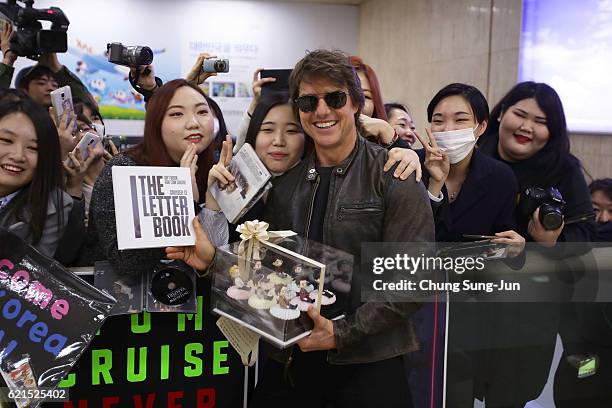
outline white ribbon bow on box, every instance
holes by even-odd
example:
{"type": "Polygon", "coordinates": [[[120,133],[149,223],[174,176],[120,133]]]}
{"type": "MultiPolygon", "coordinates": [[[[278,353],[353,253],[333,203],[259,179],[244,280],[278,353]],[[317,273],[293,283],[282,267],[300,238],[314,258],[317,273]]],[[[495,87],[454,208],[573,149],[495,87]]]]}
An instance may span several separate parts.
{"type": "Polygon", "coordinates": [[[239,262],[239,269],[242,277],[248,279],[249,273],[249,265],[252,260],[260,260],[260,251],[261,243],[265,243],[271,239],[276,239],[289,237],[297,234],[291,230],[275,231],[268,231],[269,224],[263,221],[255,220],[243,223],[237,226],[236,231],[240,233],[241,241],[238,248],[239,262]]]}

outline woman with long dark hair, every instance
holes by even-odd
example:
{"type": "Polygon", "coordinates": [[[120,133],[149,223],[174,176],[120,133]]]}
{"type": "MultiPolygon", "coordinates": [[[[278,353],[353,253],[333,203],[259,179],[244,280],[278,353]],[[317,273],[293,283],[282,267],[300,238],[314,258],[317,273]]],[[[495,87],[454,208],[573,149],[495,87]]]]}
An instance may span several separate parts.
{"type": "MultiPolygon", "coordinates": [[[[589,191],[582,172],[579,160],[570,153],[570,145],[565,116],[561,100],[555,90],[545,83],[524,82],[518,84],[509,91],[493,109],[491,113],[487,132],[479,141],[480,151],[505,163],[513,170],[519,185],[519,191],[524,197],[525,189],[536,187],[545,189],[556,188],[561,194],[566,204],[563,212],[565,219],[593,213],[589,191]]],[[[558,242],[590,242],[594,236],[595,228],[594,223],[589,221],[577,222],[551,230],[545,229],[540,220],[539,208],[530,214],[518,213],[518,231],[530,241],[538,242],[544,246],[553,247],[558,242]]],[[[557,252],[560,257],[564,254],[557,252]]]]}
{"type": "MultiPolygon", "coordinates": [[[[520,196],[517,214],[518,232],[531,242],[535,242],[541,253],[548,258],[560,259],[583,254],[588,251],[595,232],[594,221],[586,219],[593,211],[589,191],[581,170],[580,162],[571,153],[564,111],[560,97],[552,87],[544,83],[522,82],[513,87],[491,111],[488,132],[479,139],[480,151],[505,163],[512,169],[518,182],[520,196]],[[562,214],[561,221],[555,224],[543,213],[542,200],[534,200],[533,194],[536,190],[550,203],[553,196],[563,199],[565,204],[552,200],[562,214]],[[570,218],[578,221],[569,223],[570,218]],[[530,201],[535,205],[526,205],[530,201]]],[[[561,311],[566,306],[552,302],[542,303],[508,303],[498,310],[490,328],[491,333],[497,333],[487,363],[481,366],[480,396],[485,398],[488,406],[523,406],[528,401],[538,397],[547,380],[553,358],[557,333],[560,329],[561,311]]],[[[552,276],[545,289],[555,291],[555,279],[572,279],[567,268],[560,265],[560,276],[552,276]]]]}
{"type": "Polygon", "coordinates": [[[41,107],[28,98],[20,98],[15,100],[7,99],[0,102],[0,226],[14,233],[46,255],[53,256],[64,230],[73,202],[69,195],[62,191],[63,185],[59,140],[56,129],[48,113],[41,107]]]}
{"type": "Polygon", "coordinates": [[[93,190],[90,208],[90,226],[97,237],[96,244],[101,251],[100,258],[109,260],[115,269],[121,274],[138,274],[151,269],[165,256],[162,248],[118,251],[112,176],[112,166],[179,166],[191,168],[194,200],[198,201],[205,196],[208,172],[213,164],[214,137],[213,115],[206,97],[200,88],[182,79],[177,79],[167,83],[158,89],[148,102],[145,121],[144,136],[142,142],[124,153],[116,156],[109,162],[97,180],[93,190]]]}

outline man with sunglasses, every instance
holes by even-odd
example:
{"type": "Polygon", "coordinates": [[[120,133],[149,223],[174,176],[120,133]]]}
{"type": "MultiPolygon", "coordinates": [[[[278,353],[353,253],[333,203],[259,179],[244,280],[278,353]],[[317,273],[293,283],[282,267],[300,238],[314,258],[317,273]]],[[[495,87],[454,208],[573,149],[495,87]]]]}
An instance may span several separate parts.
{"type": "Polygon", "coordinates": [[[346,55],[335,51],[317,50],[307,54],[294,68],[290,78],[290,94],[303,129],[315,147],[297,166],[276,179],[266,204],[264,219],[270,223],[272,229],[291,229],[299,234],[353,254],[355,259],[349,310],[346,318],[333,322],[323,317],[312,306],[307,312],[314,322],[313,332],[288,353],[272,353],[252,399],[252,407],[277,406],[293,395],[291,405],[303,406],[366,407],[380,406],[405,408],[412,406],[402,355],[418,348],[410,316],[419,308],[415,302],[361,302],[359,281],[370,279],[372,271],[359,271],[361,244],[367,242],[434,242],[434,226],[428,195],[422,183],[416,183],[413,174],[407,182],[396,179],[383,171],[388,152],[382,147],[366,141],[360,134],[359,116],[365,100],[358,78],[346,55]]]}

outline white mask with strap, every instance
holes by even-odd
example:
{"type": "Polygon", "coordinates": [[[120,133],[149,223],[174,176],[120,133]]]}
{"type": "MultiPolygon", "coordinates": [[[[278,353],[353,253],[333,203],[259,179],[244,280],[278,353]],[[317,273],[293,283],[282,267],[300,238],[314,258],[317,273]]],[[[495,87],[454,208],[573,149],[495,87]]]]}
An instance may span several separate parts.
{"type": "Polygon", "coordinates": [[[465,158],[473,149],[476,142],[476,138],[474,133],[477,127],[471,128],[440,132],[431,132],[439,148],[448,155],[450,164],[456,164],[465,158]]]}

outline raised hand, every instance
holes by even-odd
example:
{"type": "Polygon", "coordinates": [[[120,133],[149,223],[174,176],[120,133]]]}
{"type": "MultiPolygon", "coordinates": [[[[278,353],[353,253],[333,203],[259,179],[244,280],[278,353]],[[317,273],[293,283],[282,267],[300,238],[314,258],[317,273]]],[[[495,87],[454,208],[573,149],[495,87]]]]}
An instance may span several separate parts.
{"type": "Polygon", "coordinates": [[[207,79],[212,76],[216,76],[218,74],[215,72],[211,73],[203,71],[203,64],[205,59],[216,58],[216,55],[212,55],[207,53],[201,53],[197,58],[192,68],[188,74],[185,79],[190,82],[191,82],[197,86],[203,83],[207,79]]]}
{"type": "Polygon", "coordinates": [[[426,132],[428,136],[428,141],[425,141],[422,137],[415,133],[416,136],[425,149],[426,157],[424,164],[430,176],[428,189],[431,194],[438,197],[450,171],[450,162],[448,157],[438,146],[434,138],[431,134],[430,130],[426,128],[426,132]]]}
{"type": "Polygon", "coordinates": [[[146,66],[134,67],[130,68],[130,76],[135,79],[137,78],[136,83],[139,86],[143,89],[149,91],[153,91],[157,88],[157,84],[155,78],[154,65],[148,65],[146,66]]]}
{"type": "Polygon", "coordinates": [[[262,88],[266,83],[275,82],[276,78],[271,77],[259,78],[261,72],[265,68],[259,68],[254,72],[253,77],[252,88],[253,94],[253,98],[249,107],[248,110],[249,113],[252,114],[261,96],[262,88]]]}
{"type": "Polygon", "coordinates": [[[0,48],[3,54],[3,61],[2,61],[5,65],[12,66],[16,60],[17,56],[14,52],[10,50],[10,39],[13,33],[13,26],[7,21],[2,22],[2,31],[0,34],[0,48]]]}
{"type": "Polygon", "coordinates": [[[68,153],[72,151],[76,146],[79,140],[79,138],[75,136],[76,120],[75,115],[71,115],[67,110],[64,111],[58,123],[55,110],[52,106],[49,109],[49,113],[55,124],[59,138],[62,155],[62,159],[66,157],[68,153]]]}
{"type": "Polygon", "coordinates": [[[197,151],[195,145],[190,143],[189,145],[183,154],[179,163],[180,167],[187,167],[190,169],[193,194],[193,198],[195,202],[199,202],[199,192],[197,184],[196,174],[198,169],[197,163],[198,159],[197,151]]]}
{"type": "Polygon", "coordinates": [[[95,158],[95,153],[92,147],[88,145],[88,156],[84,161],[82,158],[78,146],[75,150],[68,153],[68,159],[64,162],[62,164],[67,177],[66,180],[66,192],[74,197],[80,197],[82,194],[82,186],[87,170],[95,158]]]}
{"type": "Polygon", "coordinates": [[[220,207],[210,192],[211,187],[215,182],[221,187],[225,187],[230,183],[235,181],[235,178],[227,168],[231,161],[233,156],[232,152],[233,144],[231,136],[227,134],[225,142],[223,142],[219,160],[217,164],[213,165],[208,175],[207,184],[208,187],[206,195],[205,205],[209,210],[219,211],[220,207]]]}

